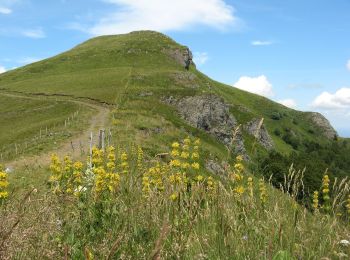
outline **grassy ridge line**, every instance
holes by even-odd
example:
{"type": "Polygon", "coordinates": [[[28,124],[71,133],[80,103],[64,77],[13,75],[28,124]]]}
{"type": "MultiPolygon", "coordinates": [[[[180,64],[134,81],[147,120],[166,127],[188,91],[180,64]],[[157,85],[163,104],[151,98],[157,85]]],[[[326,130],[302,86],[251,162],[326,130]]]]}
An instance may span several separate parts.
{"type": "MultiPolygon", "coordinates": [[[[295,149],[282,139],[282,135],[287,134],[287,130],[292,130],[299,140],[310,140],[322,143],[328,142],[322,136],[320,131],[307,119],[307,113],[292,110],[265,98],[214,81],[193,67],[188,73],[169,53],[174,50],[183,50],[185,47],[166,36],[155,32],[143,31],[122,35],[98,37],[87,41],[68,51],[54,57],[11,71],[0,76],[0,87],[23,92],[37,93],[64,94],[94,99],[111,104],[120,100],[118,106],[122,105],[136,111],[138,107],[131,107],[127,103],[139,100],[139,94],[151,92],[153,96],[148,98],[149,105],[146,109],[155,109],[160,116],[162,112],[159,101],[162,97],[171,95],[180,98],[187,96],[205,94],[210,92],[221,97],[232,106],[231,112],[242,125],[253,119],[264,117],[267,128],[276,145],[276,149],[285,154],[302,149],[302,146],[295,149]],[[282,115],[280,120],[270,119],[273,114],[282,115]],[[281,137],[275,134],[276,129],[281,133],[281,137]],[[208,90],[208,83],[212,88],[208,90]],[[247,109],[243,112],[242,107],[247,109]]],[[[247,145],[251,143],[246,134],[247,145]]]]}

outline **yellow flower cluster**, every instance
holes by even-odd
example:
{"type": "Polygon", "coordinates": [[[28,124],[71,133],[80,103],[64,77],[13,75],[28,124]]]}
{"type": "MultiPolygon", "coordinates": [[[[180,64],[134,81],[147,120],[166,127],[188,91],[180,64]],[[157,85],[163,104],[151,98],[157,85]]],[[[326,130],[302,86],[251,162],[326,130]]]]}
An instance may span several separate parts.
{"type": "MultiPolygon", "coordinates": [[[[120,181],[120,174],[116,172],[116,160],[115,147],[111,146],[107,148],[107,155],[105,159],[104,151],[99,149],[95,147],[92,150],[92,161],[93,163],[92,170],[95,175],[94,184],[94,191],[97,196],[103,193],[109,192],[113,193],[117,191],[120,181]]],[[[128,159],[127,155],[124,151],[120,156],[121,158],[120,167],[123,173],[127,172],[128,166],[128,159]]]]}
{"type": "Polygon", "coordinates": [[[52,187],[55,194],[73,194],[78,197],[82,189],[83,177],[83,171],[82,173],[83,166],[82,162],[77,161],[73,163],[69,156],[65,156],[62,164],[57,155],[53,154],[51,157],[51,162],[50,167],[51,173],[50,182],[52,187]]]}
{"type": "Polygon", "coordinates": [[[207,186],[206,187],[210,194],[212,194],[216,191],[216,187],[217,187],[215,182],[213,178],[210,175],[207,179],[206,184],[207,186]]]}
{"type": "Polygon", "coordinates": [[[171,160],[167,163],[157,162],[150,167],[145,166],[143,159],[144,155],[141,147],[132,146],[130,157],[126,151],[117,150],[111,146],[104,151],[95,147],[92,148],[92,154],[85,170],[82,162],[73,162],[67,155],[61,162],[57,155],[52,155],[50,168],[52,173],[50,180],[53,185],[53,189],[56,194],[73,194],[77,196],[81,195],[83,191],[88,190],[89,194],[93,194],[95,199],[110,199],[111,195],[119,191],[121,185],[129,180],[135,180],[134,174],[130,174],[132,170],[140,173],[142,180],[141,184],[143,196],[148,199],[154,196],[162,196],[167,199],[175,200],[185,195],[185,197],[191,194],[189,191],[201,190],[201,194],[215,194],[217,185],[212,177],[206,177],[200,173],[199,153],[200,139],[192,140],[189,137],[184,139],[181,143],[175,141],[172,145],[171,160]]]}
{"type": "Polygon", "coordinates": [[[350,215],[350,194],[349,194],[347,199],[346,202],[346,207],[345,205],[347,212],[347,214],[350,215]]]}
{"type": "Polygon", "coordinates": [[[252,177],[248,177],[247,181],[248,191],[250,197],[253,198],[254,194],[253,182],[253,178],[252,177]]]}
{"type": "Polygon", "coordinates": [[[230,174],[230,178],[233,182],[235,187],[234,189],[235,195],[236,193],[239,197],[240,196],[245,192],[244,179],[244,173],[245,169],[243,163],[243,157],[239,155],[239,156],[236,157],[236,161],[233,167],[233,169],[231,173],[230,174]]]}
{"type": "Polygon", "coordinates": [[[147,172],[143,174],[142,183],[142,189],[144,196],[144,197],[148,197],[151,191],[156,193],[160,192],[164,190],[163,178],[164,178],[166,172],[166,168],[161,166],[160,163],[156,163],[158,164],[154,167],[149,168],[147,172]]]}
{"type": "Polygon", "coordinates": [[[161,165],[159,162],[156,166],[150,168],[143,174],[142,183],[142,190],[145,198],[149,198],[151,194],[168,194],[168,198],[173,201],[178,199],[183,194],[187,192],[191,187],[202,188],[211,193],[214,193],[216,189],[216,183],[212,177],[207,178],[199,173],[200,167],[199,161],[200,157],[199,153],[200,139],[192,140],[188,137],[181,142],[173,142],[171,146],[171,150],[170,154],[171,158],[168,164],[161,165]]]}
{"type": "Polygon", "coordinates": [[[313,196],[312,203],[312,207],[315,211],[318,210],[319,206],[319,193],[318,191],[314,191],[313,196]]]}
{"type": "Polygon", "coordinates": [[[7,198],[8,197],[8,193],[7,189],[9,185],[9,182],[7,180],[7,174],[3,169],[1,165],[0,166],[0,201],[7,198]]]}
{"type": "Polygon", "coordinates": [[[137,167],[140,172],[144,171],[143,170],[143,158],[144,156],[142,148],[139,146],[137,150],[137,167]]]}
{"type": "Polygon", "coordinates": [[[330,194],[329,196],[330,191],[329,187],[330,183],[330,180],[328,175],[327,174],[323,176],[322,183],[322,195],[324,203],[323,208],[327,213],[330,209],[330,194]]]}
{"type": "Polygon", "coordinates": [[[129,170],[128,156],[126,152],[123,152],[120,157],[121,162],[120,164],[121,172],[125,174],[127,174],[129,170]]]}
{"type": "Polygon", "coordinates": [[[266,205],[265,204],[267,200],[267,192],[264,181],[265,180],[261,179],[259,181],[259,190],[260,194],[259,197],[262,204],[262,205],[266,205]]]}
{"type": "Polygon", "coordinates": [[[56,154],[52,154],[51,156],[51,160],[50,169],[52,174],[50,178],[50,182],[53,182],[60,181],[62,177],[62,170],[61,163],[57,155],[56,154]]]}
{"type": "Polygon", "coordinates": [[[103,150],[101,150],[94,146],[92,149],[92,164],[96,167],[98,167],[102,165],[103,163],[103,158],[104,154],[103,150]]]}
{"type": "Polygon", "coordinates": [[[200,139],[196,139],[193,143],[189,137],[188,137],[183,140],[183,144],[181,146],[178,142],[174,142],[172,145],[172,150],[170,154],[171,154],[172,160],[171,160],[169,165],[174,168],[178,168],[189,171],[197,171],[200,169],[200,165],[198,162],[199,158],[199,151],[200,139]]]}
{"type": "Polygon", "coordinates": [[[329,177],[328,175],[324,175],[322,181],[322,190],[323,198],[326,202],[327,201],[330,199],[329,194],[330,190],[329,189],[329,184],[330,182],[329,177]]]}

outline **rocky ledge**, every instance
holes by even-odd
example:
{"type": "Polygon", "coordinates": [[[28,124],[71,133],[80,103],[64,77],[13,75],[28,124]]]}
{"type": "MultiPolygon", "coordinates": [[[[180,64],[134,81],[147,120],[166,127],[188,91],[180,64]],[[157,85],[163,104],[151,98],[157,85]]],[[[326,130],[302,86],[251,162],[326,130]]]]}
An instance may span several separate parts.
{"type": "Polygon", "coordinates": [[[339,135],[337,133],[330,123],[322,114],[315,112],[309,112],[309,117],[314,124],[319,128],[320,128],[323,135],[329,139],[333,139],[335,137],[339,135]]]}
{"type": "Polygon", "coordinates": [[[179,113],[184,120],[192,126],[205,131],[214,136],[228,147],[233,145],[234,151],[244,156],[245,159],[249,159],[244,146],[242,135],[237,122],[234,116],[229,113],[229,105],[225,103],[222,99],[214,95],[203,95],[201,96],[186,97],[178,100],[172,97],[166,98],[165,102],[176,107],[179,113]]]}

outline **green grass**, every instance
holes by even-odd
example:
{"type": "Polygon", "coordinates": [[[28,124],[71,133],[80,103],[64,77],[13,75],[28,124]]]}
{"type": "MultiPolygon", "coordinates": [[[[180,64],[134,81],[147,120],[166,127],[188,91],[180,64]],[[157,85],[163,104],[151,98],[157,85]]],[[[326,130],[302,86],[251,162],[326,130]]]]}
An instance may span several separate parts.
{"type": "Polygon", "coordinates": [[[5,96],[0,94],[0,109],[1,113],[0,122],[0,152],[2,156],[2,161],[13,159],[21,155],[37,154],[41,152],[48,151],[57,145],[62,141],[77,133],[86,127],[88,123],[88,118],[92,115],[93,111],[85,106],[69,101],[58,101],[49,98],[5,96]],[[68,122],[68,117],[71,120],[68,122]]]}
{"type": "MultiPolygon", "coordinates": [[[[143,109],[156,111],[151,116],[163,117],[167,114],[166,120],[170,121],[174,126],[186,128],[185,123],[177,120],[176,112],[168,113],[159,101],[163,97],[171,96],[179,97],[202,94],[211,92],[224,98],[226,102],[232,105],[231,112],[242,125],[252,119],[264,117],[266,126],[276,145],[276,149],[281,152],[287,154],[293,151],[292,147],[284,142],[281,137],[274,134],[274,129],[290,129],[301,139],[306,139],[321,143],[329,142],[320,134],[321,130],[314,126],[307,118],[307,114],[290,109],[265,98],[213,81],[194,68],[187,72],[167,54],[172,50],[185,48],[166,36],[155,32],[146,31],[114,36],[103,36],[92,39],[66,52],[51,58],[0,75],[0,88],[30,93],[62,94],[95,99],[132,110],[137,114],[139,108],[129,104],[136,104],[140,99],[139,95],[143,93],[152,93],[142,99],[149,104],[144,105],[143,109]],[[271,115],[276,112],[283,115],[282,119],[277,121],[271,119],[271,115]],[[292,123],[293,119],[297,121],[297,125],[292,123]],[[212,86],[211,90],[208,89],[208,83],[212,86]],[[315,134],[309,133],[310,128],[315,134]],[[245,112],[239,107],[246,108],[245,112]]],[[[247,139],[247,147],[252,146],[251,142],[247,139]]],[[[121,140],[126,136],[120,136],[121,140]]]]}
{"type": "MultiPolygon", "coordinates": [[[[177,204],[170,201],[168,191],[147,201],[142,196],[141,180],[143,172],[135,171],[123,178],[123,183],[117,195],[101,203],[97,202],[93,196],[88,196],[82,201],[68,196],[56,197],[49,191],[47,181],[50,174],[48,168],[30,166],[17,169],[9,175],[11,196],[9,200],[0,207],[0,213],[4,221],[0,222],[1,231],[10,231],[11,235],[3,251],[8,258],[24,258],[55,259],[70,256],[74,259],[83,259],[89,251],[97,259],[105,259],[110,253],[113,259],[149,259],[157,244],[162,244],[159,254],[166,259],[271,259],[280,252],[293,256],[285,259],[320,259],[325,256],[335,260],[342,254],[350,255],[349,249],[338,244],[341,239],[349,239],[347,218],[338,218],[325,214],[315,214],[303,207],[296,204],[291,196],[268,186],[268,204],[261,206],[258,189],[253,199],[238,199],[232,190],[235,185],[223,176],[215,176],[216,180],[222,183],[216,196],[210,198],[201,190],[194,194],[183,193],[187,198],[177,204]],[[22,196],[33,187],[39,191],[22,202],[22,196]],[[160,234],[162,225],[170,229],[163,238],[160,234]],[[19,226],[11,231],[11,226],[19,220],[19,226]]],[[[111,114],[111,125],[112,141],[120,148],[141,145],[145,151],[146,165],[160,161],[165,164],[167,159],[159,159],[156,154],[169,152],[168,145],[179,137],[196,136],[202,140],[201,173],[206,177],[211,174],[203,167],[208,159],[234,164],[234,157],[221,142],[205,132],[190,126],[180,118],[175,108],[165,104],[161,99],[171,96],[178,98],[189,96],[213,94],[222,97],[230,106],[230,112],[241,125],[257,118],[264,118],[266,127],[274,141],[276,150],[286,155],[303,150],[302,145],[295,150],[281,138],[290,130],[301,142],[305,140],[325,144],[331,142],[322,136],[322,131],[310,122],[308,114],[287,108],[268,99],[216,82],[192,67],[189,72],[167,54],[173,50],[185,48],[164,35],[153,32],[135,32],[125,35],[97,37],[59,55],[0,75],[0,94],[4,92],[36,98],[32,99],[0,96],[0,149],[4,154],[18,144],[20,150],[29,145],[24,154],[38,154],[51,151],[57,143],[67,140],[87,127],[90,117],[96,111],[71,101],[97,102],[108,103],[114,108],[111,114]],[[63,122],[77,111],[80,116],[65,128],[63,122]],[[271,118],[276,112],[282,116],[278,121],[271,118]],[[59,135],[46,135],[47,128],[59,135]],[[51,95],[41,99],[33,94],[51,95]],[[42,138],[37,139],[41,128],[43,133],[42,138]],[[280,131],[280,136],[275,133],[276,129],[280,131]]],[[[244,143],[254,165],[256,156],[268,153],[249,134],[243,131],[244,143]]],[[[251,167],[256,186],[260,174],[251,167]]],[[[6,156],[12,160],[16,155],[12,152],[6,156]]]]}
{"type": "MultiPolygon", "coordinates": [[[[72,195],[54,195],[48,188],[47,182],[50,174],[47,169],[27,169],[25,173],[28,178],[17,179],[10,175],[10,181],[20,182],[30,191],[34,186],[38,191],[30,193],[30,198],[23,199],[23,190],[13,191],[9,200],[0,205],[0,213],[3,220],[0,224],[2,234],[10,234],[10,237],[0,235],[0,243],[4,242],[1,253],[8,258],[56,258],[86,259],[87,255],[96,259],[155,259],[159,256],[163,259],[318,259],[326,258],[339,259],[349,256],[349,247],[340,244],[341,239],[349,239],[349,216],[339,217],[333,216],[344,208],[336,206],[344,199],[344,191],[332,187],[332,199],[338,198],[332,215],[309,211],[296,203],[293,197],[301,187],[300,179],[295,178],[285,183],[292,186],[290,196],[267,185],[267,203],[261,203],[258,179],[254,178],[254,196],[250,197],[248,191],[239,197],[233,190],[238,184],[226,179],[222,182],[216,178],[217,187],[211,191],[206,190],[205,182],[196,184],[192,183],[191,190],[182,184],[175,186],[168,181],[168,176],[180,170],[168,168],[161,173],[165,191],[159,192],[155,189],[145,198],[142,183],[143,177],[148,168],[157,164],[166,165],[168,161],[156,160],[150,157],[142,163],[144,170],[138,170],[136,166],[136,155],[130,148],[118,143],[117,155],[122,151],[128,151],[130,171],[126,174],[121,174],[121,180],[116,193],[112,194],[106,191],[96,197],[94,189],[87,186],[87,190],[78,199],[72,195]],[[169,197],[175,188],[181,195],[173,202],[169,197]],[[30,178],[35,178],[29,185],[30,178]],[[18,221],[16,228],[11,228],[18,221]]],[[[188,175],[192,180],[200,173],[189,170],[188,175]]],[[[208,152],[204,145],[201,151],[201,155],[208,152]]],[[[249,175],[244,172],[244,186],[249,175]]],[[[60,187],[66,187],[63,181],[60,187]]],[[[154,121],[147,126],[154,126],[154,121]]],[[[118,166],[121,159],[116,159],[118,166]]]]}

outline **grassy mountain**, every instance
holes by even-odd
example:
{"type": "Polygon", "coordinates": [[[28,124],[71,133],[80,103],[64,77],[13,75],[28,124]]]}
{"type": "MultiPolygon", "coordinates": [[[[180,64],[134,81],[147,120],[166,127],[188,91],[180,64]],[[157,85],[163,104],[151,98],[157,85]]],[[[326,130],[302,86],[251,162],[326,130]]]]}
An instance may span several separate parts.
{"type": "MultiPolygon", "coordinates": [[[[184,64],[191,58],[190,50],[162,34],[148,30],[121,35],[96,37],[56,56],[0,75],[0,142],[1,162],[11,166],[17,160],[17,165],[9,177],[11,192],[8,202],[0,200],[0,213],[4,220],[0,225],[0,252],[8,258],[41,258],[104,259],[167,258],[194,259],[288,259],[335,258],[350,254],[348,248],[338,242],[342,239],[347,239],[350,203],[347,199],[350,185],[349,181],[334,182],[332,177],[346,177],[350,169],[348,140],[337,137],[336,132],[321,115],[293,110],[265,98],[216,82],[197,70],[193,63],[187,71],[184,64]],[[173,153],[169,153],[169,144],[187,135],[201,138],[200,156],[184,160],[194,164],[186,177],[171,163],[179,145],[186,158],[185,140],[173,145],[173,153]],[[106,142],[116,146],[106,154],[98,150],[93,153],[93,167],[73,163],[66,153],[80,161],[89,155],[90,131],[96,144],[96,132],[102,128],[108,128],[106,142]],[[297,204],[295,200],[311,201],[308,195],[321,188],[316,210],[310,211],[297,204]],[[326,196],[323,175],[326,168],[330,169],[334,205],[326,196]],[[262,177],[279,187],[281,183],[286,194],[265,184],[262,177]],[[49,169],[47,153],[56,152],[61,158],[55,158],[49,169]],[[297,170],[308,167],[303,183],[297,170]],[[106,186],[102,197],[97,194],[97,184],[106,186]],[[106,170],[113,170],[113,164],[118,171],[114,180],[106,170]],[[83,185],[88,192],[73,189],[77,182],[83,185]],[[47,184],[50,177],[50,184],[59,182],[52,193],[47,184]],[[240,153],[248,160],[245,164],[235,157],[240,153]],[[83,180],[97,179],[96,183],[83,184],[83,180]],[[118,188],[108,185],[113,180],[118,188]],[[32,191],[19,199],[28,189],[32,191]],[[289,166],[295,163],[296,171],[289,166]],[[24,162],[20,165],[19,154],[24,162]]],[[[0,168],[0,177],[6,176],[5,169],[0,168]]],[[[0,189],[5,186],[6,181],[0,179],[0,189]]]]}
{"type": "MultiPolygon", "coordinates": [[[[150,31],[140,31],[122,35],[104,36],[91,39],[66,52],[51,58],[16,69],[0,75],[0,90],[19,94],[47,95],[98,102],[115,108],[111,113],[114,138],[130,142],[136,138],[152,155],[165,148],[164,144],[176,137],[188,133],[200,136],[204,141],[204,145],[209,152],[203,161],[217,161],[228,160],[226,147],[231,145],[233,130],[239,128],[233,143],[233,151],[246,154],[246,158],[260,156],[267,156],[270,150],[276,151],[287,157],[292,153],[306,152],[315,143],[327,148],[337,137],[336,133],[325,118],[316,113],[300,112],[283,106],[266,98],[225,85],[208,78],[192,65],[188,72],[184,67],[185,61],[190,55],[186,46],[182,46],[163,34],[150,31]],[[162,138],[158,138],[161,132],[162,138]]],[[[347,167],[339,170],[341,176],[346,175],[347,167]]],[[[288,163],[292,163],[293,159],[287,158],[288,163]]],[[[337,142],[344,141],[340,138],[337,142]]],[[[310,171],[314,170],[310,165],[310,171]]]]}
{"type": "MultiPolygon", "coordinates": [[[[310,120],[310,114],[293,110],[267,99],[214,81],[201,73],[192,66],[188,73],[176,56],[180,56],[187,48],[178,44],[166,36],[155,32],[143,31],[123,35],[98,37],[90,40],[66,52],[56,56],[6,73],[0,76],[0,89],[30,93],[61,94],[94,99],[106,103],[117,105],[119,109],[127,110],[139,116],[146,113],[145,117],[152,117],[156,115],[169,121],[171,125],[185,124],[174,115],[174,108],[165,106],[162,98],[172,96],[179,98],[186,96],[203,95],[215,95],[224,99],[230,106],[230,113],[243,125],[255,118],[265,118],[264,122],[269,134],[273,139],[276,150],[287,154],[293,150],[298,150],[298,144],[302,140],[308,140],[326,144],[328,140],[323,135],[323,129],[310,120]]],[[[251,138],[243,131],[246,147],[251,146],[251,138]]]]}

